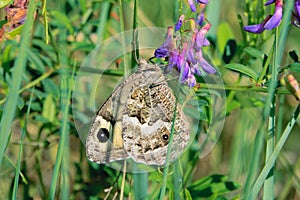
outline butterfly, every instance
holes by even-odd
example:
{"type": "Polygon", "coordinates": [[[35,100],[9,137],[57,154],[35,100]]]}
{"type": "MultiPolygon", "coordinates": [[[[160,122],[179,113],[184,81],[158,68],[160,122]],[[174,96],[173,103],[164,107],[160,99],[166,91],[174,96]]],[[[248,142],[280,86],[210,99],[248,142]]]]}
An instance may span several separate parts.
{"type": "Polygon", "coordinates": [[[159,66],[148,63],[144,59],[140,62],[137,70],[122,81],[115,89],[98,111],[95,118],[92,123],[86,141],[86,153],[89,160],[98,163],[102,164],[130,158],[136,162],[151,165],[165,165],[169,143],[172,144],[170,156],[170,163],[178,158],[188,144],[190,137],[190,124],[182,109],[181,105],[177,101],[172,89],[168,85],[166,77],[159,66]],[[172,132],[173,134],[172,143],[170,142],[172,132]]]}

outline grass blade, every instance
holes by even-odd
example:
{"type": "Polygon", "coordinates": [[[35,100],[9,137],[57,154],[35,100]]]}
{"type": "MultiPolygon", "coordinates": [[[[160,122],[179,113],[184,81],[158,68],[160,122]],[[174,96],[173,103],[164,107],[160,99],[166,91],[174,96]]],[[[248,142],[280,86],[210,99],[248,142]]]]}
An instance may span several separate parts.
{"type": "Polygon", "coordinates": [[[61,99],[60,104],[60,112],[62,116],[60,132],[60,139],[54,169],[50,186],[48,199],[55,199],[55,194],[56,188],[60,173],[61,168],[61,183],[60,187],[61,191],[61,195],[60,199],[69,199],[69,163],[69,141],[68,141],[70,125],[68,117],[70,106],[71,92],[72,84],[71,80],[73,80],[75,71],[75,66],[73,69],[72,77],[69,77],[68,58],[66,54],[63,50],[67,40],[67,35],[65,30],[61,32],[60,38],[61,51],[59,52],[60,56],[60,66],[62,66],[60,70],[61,83],[60,88],[60,95],[61,99]]]}
{"type": "Polygon", "coordinates": [[[58,150],[56,160],[51,183],[49,193],[49,199],[55,199],[55,191],[59,176],[59,170],[62,165],[62,190],[63,189],[62,193],[68,193],[66,194],[62,194],[65,199],[68,195],[69,188],[68,185],[68,166],[69,165],[64,162],[69,162],[68,155],[68,134],[70,126],[68,122],[68,115],[69,111],[70,103],[71,92],[70,87],[68,84],[68,79],[66,76],[62,76],[61,85],[61,104],[62,122],[62,126],[60,132],[61,133],[60,138],[58,150]],[[62,164],[62,160],[64,160],[63,164],[62,164]],[[67,155],[67,157],[63,157],[67,155]]]}
{"type": "Polygon", "coordinates": [[[26,128],[27,120],[29,117],[32,100],[34,91],[34,89],[33,87],[29,101],[28,107],[27,109],[26,116],[24,124],[24,128],[23,126],[22,130],[20,144],[18,155],[18,158],[17,163],[15,176],[13,189],[12,198],[13,199],[17,199],[17,194],[19,179],[20,173],[21,161],[23,153],[23,144],[26,133],[26,128]]]}
{"type": "Polygon", "coordinates": [[[20,45],[19,54],[14,64],[12,72],[12,80],[10,87],[9,93],[7,97],[7,100],[4,106],[3,112],[0,124],[0,167],[1,167],[7,145],[10,137],[11,125],[13,121],[17,106],[19,93],[18,92],[21,86],[22,77],[24,73],[27,62],[27,49],[30,45],[30,41],[31,32],[34,20],[34,16],[36,9],[36,1],[30,1],[27,15],[26,20],[24,26],[22,30],[20,45]]]}

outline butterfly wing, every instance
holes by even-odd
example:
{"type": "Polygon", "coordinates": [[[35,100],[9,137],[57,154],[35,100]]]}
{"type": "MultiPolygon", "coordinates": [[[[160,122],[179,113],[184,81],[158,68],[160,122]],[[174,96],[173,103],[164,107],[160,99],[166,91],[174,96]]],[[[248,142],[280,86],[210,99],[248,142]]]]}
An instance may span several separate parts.
{"type": "MultiPolygon", "coordinates": [[[[128,98],[127,104],[123,113],[122,122],[122,128],[124,147],[125,150],[130,157],[137,162],[144,163],[150,165],[164,165],[166,161],[166,157],[170,136],[175,107],[176,105],[176,116],[174,126],[174,130],[171,154],[171,161],[175,160],[183,151],[188,144],[190,128],[186,118],[179,104],[177,104],[176,99],[171,89],[167,84],[165,80],[161,80],[156,77],[153,80],[139,86],[133,88],[128,98]]],[[[164,77],[162,72],[154,74],[164,77]]]]}
{"type": "Polygon", "coordinates": [[[148,64],[143,63],[138,70],[126,78],[120,84],[112,93],[105,103],[101,107],[98,112],[91,126],[87,137],[86,144],[86,151],[88,159],[101,164],[118,160],[122,160],[128,158],[127,152],[123,149],[122,130],[122,115],[125,106],[127,102],[128,95],[132,89],[138,86],[142,82],[148,83],[148,77],[156,73],[153,69],[153,67],[148,68],[148,64]]]}
{"type": "Polygon", "coordinates": [[[171,161],[175,159],[183,151],[187,144],[189,139],[189,126],[179,104],[176,104],[176,99],[172,91],[167,84],[164,76],[159,67],[142,62],[137,71],[128,77],[114,90],[112,94],[100,109],[89,131],[86,143],[87,155],[88,159],[94,162],[103,163],[126,159],[130,157],[137,162],[148,164],[161,165],[165,164],[166,153],[172,128],[173,114],[176,106],[176,110],[175,129],[171,154],[171,161]]]}
{"type": "Polygon", "coordinates": [[[90,128],[86,142],[86,151],[88,159],[94,162],[100,163],[100,164],[114,161],[126,159],[128,156],[123,148],[122,133],[120,121],[116,121],[113,115],[112,97],[110,97],[100,109],[92,124],[91,128],[90,128]]]}

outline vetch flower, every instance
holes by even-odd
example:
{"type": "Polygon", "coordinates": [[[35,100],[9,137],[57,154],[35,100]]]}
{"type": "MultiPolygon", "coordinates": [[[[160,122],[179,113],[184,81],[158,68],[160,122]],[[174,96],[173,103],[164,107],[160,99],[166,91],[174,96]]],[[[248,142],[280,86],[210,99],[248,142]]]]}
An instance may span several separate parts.
{"type": "Polygon", "coordinates": [[[177,31],[182,27],[183,21],[185,17],[185,15],[181,15],[178,20],[176,24],[175,25],[175,31],[177,31]]]}
{"type": "Polygon", "coordinates": [[[196,8],[194,2],[194,0],[188,0],[188,2],[190,6],[190,8],[192,12],[196,12],[196,8]]]}
{"type": "Polygon", "coordinates": [[[196,0],[197,3],[206,4],[207,4],[209,0],[196,0]]]}
{"type": "MultiPolygon", "coordinates": [[[[212,74],[216,72],[216,69],[208,62],[204,59],[202,50],[204,46],[208,46],[210,44],[206,37],[207,32],[210,30],[211,24],[207,23],[203,25],[204,21],[204,14],[202,11],[201,14],[196,15],[196,19],[192,19],[184,20],[185,15],[181,15],[174,27],[169,27],[166,36],[164,43],[157,49],[154,54],[156,58],[163,58],[167,63],[166,71],[171,71],[171,69],[174,69],[180,73],[180,82],[186,84],[191,87],[194,87],[196,84],[196,80],[195,75],[212,74]],[[184,26],[184,30],[179,33],[177,31],[181,29],[184,26]]],[[[189,0],[189,3],[193,9],[196,2],[200,4],[200,8],[203,12],[205,4],[209,1],[192,0],[189,0]]]]}
{"type": "Polygon", "coordinates": [[[200,26],[202,26],[204,21],[204,12],[201,12],[201,13],[197,15],[196,19],[196,23],[200,26]]]}
{"type": "Polygon", "coordinates": [[[266,30],[267,29],[270,30],[276,27],[280,24],[282,18],[283,10],[283,1],[281,0],[275,2],[275,11],[273,16],[268,20],[267,21],[264,26],[266,30]]]}
{"type": "Polygon", "coordinates": [[[300,0],[295,0],[294,7],[294,9],[292,17],[292,24],[297,27],[300,28],[300,0]]]}
{"type": "Polygon", "coordinates": [[[205,60],[202,54],[202,51],[199,51],[198,54],[199,63],[201,67],[206,73],[210,74],[214,74],[216,71],[216,69],[205,60]]]}
{"type": "Polygon", "coordinates": [[[194,46],[196,51],[201,51],[199,50],[203,47],[201,46],[209,46],[210,43],[209,42],[205,37],[206,34],[209,30],[211,26],[209,23],[205,25],[200,29],[201,30],[197,32],[195,40],[195,44],[194,46]]]}
{"type": "Polygon", "coordinates": [[[283,0],[269,0],[264,4],[265,6],[275,3],[275,11],[273,15],[271,15],[267,16],[261,24],[256,24],[252,25],[244,26],[244,30],[248,32],[254,33],[258,34],[263,32],[265,29],[270,30],[276,28],[280,23],[282,19],[283,9],[283,0]]]}
{"type": "MultiPolygon", "coordinates": [[[[195,0],[188,0],[188,2],[190,6],[190,8],[192,12],[196,12],[195,0]]],[[[207,4],[209,0],[196,0],[196,3],[199,4],[207,4]]]]}
{"type": "Polygon", "coordinates": [[[173,27],[170,26],[169,28],[168,26],[168,30],[166,36],[165,42],[157,49],[156,48],[155,54],[154,52],[155,57],[159,58],[163,58],[169,56],[170,52],[171,51],[172,51],[174,47],[173,46],[173,27]]]}
{"type": "Polygon", "coordinates": [[[243,27],[245,31],[258,34],[262,33],[265,29],[265,24],[271,17],[271,15],[267,16],[269,17],[266,17],[264,21],[262,22],[264,23],[251,25],[245,26],[243,27]]]}
{"type": "Polygon", "coordinates": [[[168,63],[167,66],[167,71],[170,71],[172,69],[176,69],[180,74],[180,82],[185,83],[189,86],[192,87],[196,85],[195,75],[201,75],[201,72],[212,74],[216,72],[216,69],[203,58],[202,48],[209,45],[209,41],[205,37],[211,26],[208,22],[207,24],[200,28],[196,27],[192,30],[191,29],[192,34],[188,34],[180,38],[179,36],[175,37],[173,33],[174,32],[173,28],[169,27],[167,33],[165,42],[155,51],[155,57],[160,58],[165,58],[168,63]]]}

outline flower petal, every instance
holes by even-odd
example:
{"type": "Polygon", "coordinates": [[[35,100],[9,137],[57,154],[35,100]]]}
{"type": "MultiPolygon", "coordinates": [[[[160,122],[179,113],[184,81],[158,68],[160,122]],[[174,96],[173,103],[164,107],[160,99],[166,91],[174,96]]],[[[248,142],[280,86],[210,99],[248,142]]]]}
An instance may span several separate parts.
{"type": "Polygon", "coordinates": [[[276,0],[269,0],[263,5],[265,6],[269,5],[276,2],[274,1],[276,0]]]}
{"type": "Polygon", "coordinates": [[[275,8],[275,12],[273,16],[265,23],[264,28],[270,30],[277,27],[280,23],[282,18],[282,6],[276,6],[275,8]]]}
{"type": "Polygon", "coordinates": [[[244,26],[243,28],[245,31],[257,34],[262,33],[265,29],[263,25],[264,24],[256,24],[252,25],[244,26]]]}
{"type": "Polygon", "coordinates": [[[196,84],[196,80],[194,76],[195,75],[189,75],[186,80],[187,85],[190,87],[194,87],[196,84]]]}
{"type": "Polygon", "coordinates": [[[204,12],[203,12],[199,14],[198,14],[196,18],[196,22],[199,26],[203,26],[202,25],[204,21],[204,12]]]}
{"type": "Polygon", "coordinates": [[[173,39],[172,41],[173,37],[173,27],[168,27],[168,28],[165,40],[163,44],[157,49],[156,49],[154,54],[156,58],[163,58],[169,56],[171,50],[172,52],[174,48],[173,39]]]}
{"type": "Polygon", "coordinates": [[[205,72],[210,74],[214,74],[216,71],[216,69],[205,60],[202,54],[202,52],[201,50],[198,54],[199,62],[200,65],[205,72]]]}
{"type": "Polygon", "coordinates": [[[169,52],[169,50],[164,46],[163,46],[159,47],[159,48],[155,50],[154,56],[157,58],[163,58],[167,56],[168,56],[169,52]]]}
{"type": "Polygon", "coordinates": [[[196,8],[194,2],[194,0],[188,0],[188,2],[190,6],[190,8],[192,12],[196,12],[196,8]]]}
{"type": "Polygon", "coordinates": [[[185,17],[185,15],[181,15],[178,20],[176,24],[175,25],[175,31],[177,31],[182,27],[183,21],[185,17]]]}
{"type": "Polygon", "coordinates": [[[294,4],[294,11],[297,16],[300,16],[300,0],[296,0],[294,4]]]}
{"type": "Polygon", "coordinates": [[[209,0],[196,0],[197,3],[207,4],[209,0]]]}

